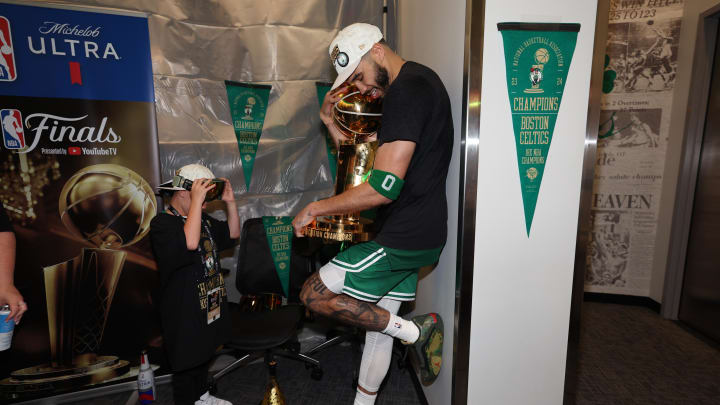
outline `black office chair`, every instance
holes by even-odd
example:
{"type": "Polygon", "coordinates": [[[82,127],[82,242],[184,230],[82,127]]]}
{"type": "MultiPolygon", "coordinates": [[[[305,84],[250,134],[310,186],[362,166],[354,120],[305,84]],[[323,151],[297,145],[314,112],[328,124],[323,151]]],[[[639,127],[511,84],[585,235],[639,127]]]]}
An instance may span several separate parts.
{"type": "Polygon", "coordinates": [[[299,254],[300,247],[293,246],[291,257],[288,305],[282,306],[272,309],[277,297],[283,294],[281,283],[276,271],[264,230],[262,218],[252,218],[244,223],[241,235],[239,256],[237,265],[236,286],[245,299],[240,303],[229,303],[232,320],[232,340],[224,346],[238,355],[235,361],[212,376],[210,383],[211,391],[215,390],[217,380],[230,372],[263,356],[269,368],[270,376],[274,375],[274,356],[278,355],[304,362],[312,371],[312,377],[318,379],[323,376],[319,361],[305,354],[300,353],[300,346],[297,340],[297,330],[301,325],[305,309],[299,302],[298,296],[304,281],[315,269],[313,260],[299,254]],[[273,305],[263,305],[263,301],[273,303],[273,305]],[[248,300],[253,300],[252,305],[248,307],[248,300]]]}

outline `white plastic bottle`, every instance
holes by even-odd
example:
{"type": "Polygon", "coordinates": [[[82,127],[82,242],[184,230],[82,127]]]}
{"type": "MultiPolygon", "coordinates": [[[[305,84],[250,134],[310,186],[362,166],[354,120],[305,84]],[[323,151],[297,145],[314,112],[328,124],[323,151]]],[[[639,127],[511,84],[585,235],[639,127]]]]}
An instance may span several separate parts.
{"type": "Polygon", "coordinates": [[[10,313],[10,309],[8,305],[4,306],[0,306],[0,351],[4,351],[10,348],[12,339],[15,322],[13,321],[5,322],[10,313]]]}
{"type": "Polygon", "coordinates": [[[154,372],[150,366],[147,354],[144,349],[141,354],[141,363],[138,375],[138,398],[140,403],[144,405],[149,404],[157,400],[157,392],[155,387],[154,372]]]}

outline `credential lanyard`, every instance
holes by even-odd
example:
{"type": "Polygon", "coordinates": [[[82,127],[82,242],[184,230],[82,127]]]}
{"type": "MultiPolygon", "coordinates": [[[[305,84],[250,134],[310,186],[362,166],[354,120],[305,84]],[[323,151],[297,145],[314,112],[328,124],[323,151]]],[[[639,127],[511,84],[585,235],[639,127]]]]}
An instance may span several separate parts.
{"type": "MultiPolygon", "coordinates": [[[[201,217],[201,223],[209,240],[210,240],[212,253],[213,262],[213,266],[218,274],[218,264],[217,247],[212,236],[210,229],[209,221],[201,217]]],[[[168,210],[174,214],[182,219],[185,224],[186,218],[179,214],[177,210],[170,204],[168,204],[168,210]]],[[[206,251],[204,248],[202,243],[199,243],[197,250],[201,255],[203,261],[204,263],[206,251]]],[[[203,265],[206,279],[208,276],[208,271],[207,266],[203,265]]]]}

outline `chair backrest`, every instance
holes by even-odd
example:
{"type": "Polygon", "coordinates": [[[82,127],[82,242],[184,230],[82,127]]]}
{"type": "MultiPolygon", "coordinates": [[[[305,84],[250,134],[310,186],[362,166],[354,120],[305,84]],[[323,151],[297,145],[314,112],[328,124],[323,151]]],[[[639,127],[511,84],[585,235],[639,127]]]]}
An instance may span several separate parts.
{"type": "MultiPolygon", "coordinates": [[[[270,250],[261,218],[251,218],[244,222],[241,234],[239,255],[237,263],[236,286],[240,294],[254,294],[271,293],[284,295],[270,250]]],[[[291,255],[288,302],[299,302],[299,293],[305,280],[315,271],[315,261],[313,257],[300,255],[298,243],[294,237],[291,255]]]]}

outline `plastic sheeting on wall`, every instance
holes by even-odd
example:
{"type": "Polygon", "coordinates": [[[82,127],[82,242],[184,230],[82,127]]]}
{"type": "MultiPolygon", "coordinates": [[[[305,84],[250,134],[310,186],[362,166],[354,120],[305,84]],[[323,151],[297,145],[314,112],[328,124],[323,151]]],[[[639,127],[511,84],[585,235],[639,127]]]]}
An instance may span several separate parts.
{"type": "MultiPolygon", "coordinates": [[[[294,215],[309,202],[331,195],[333,190],[314,81],[332,81],[335,75],[326,50],[339,29],[354,22],[364,22],[383,27],[383,1],[293,0],[79,0],[59,3],[148,12],[157,115],[161,172],[161,180],[171,179],[174,170],[186,164],[199,162],[210,167],[216,176],[229,178],[235,191],[241,221],[267,215],[294,215]],[[236,138],[232,127],[224,80],[270,84],[272,88],[263,131],[258,147],[250,190],[246,189],[236,138]]],[[[222,260],[223,267],[235,268],[234,258],[222,260]]],[[[214,215],[223,216],[218,205],[210,205],[218,210],[214,215]]]]}

